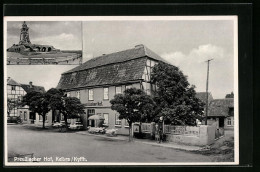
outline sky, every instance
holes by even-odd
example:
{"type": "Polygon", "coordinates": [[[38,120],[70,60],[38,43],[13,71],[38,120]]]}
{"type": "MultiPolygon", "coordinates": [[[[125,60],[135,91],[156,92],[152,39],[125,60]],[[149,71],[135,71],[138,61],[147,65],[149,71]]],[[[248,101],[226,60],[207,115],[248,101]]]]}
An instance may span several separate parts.
{"type": "MultiPolygon", "coordinates": [[[[143,44],[166,60],[171,64],[179,67],[188,78],[189,84],[196,85],[196,92],[206,92],[206,85],[207,59],[215,59],[210,62],[209,81],[209,90],[215,99],[222,98],[227,94],[234,90],[234,31],[233,33],[234,24],[232,20],[172,20],[162,21],[87,21],[83,22],[83,62],[103,54],[107,54],[132,48],[136,45],[143,44]]],[[[23,83],[27,83],[32,80],[35,85],[42,85],[47,90],[52,87],[56,87],[62,73],[76,66],[65,66],[61,65],[51,66],[38,66],[8,66],[8,75],[17,81],[23,83]]],[[[63,35],[74,35],[71,42],[78,40],[79,30],[80,24],[73,27],[69,24],[64,24],[64,22],[57,22],[63,24],[53,24],[50,26],[55,26],[48,35],[47,38],[40,38],[41,34],[34,33],[35,40],[42,40],[47,41],[49,37],[64,39],[63,35]],[[70,27],[70,29],[58,29],[61,25],[70,27]]],[[[61,42],[61,45],[56,45],[59,41],[51,39],[53,45],[58,48],[63,47],[67,47],[66,43],[61,42]]],[[[41,25],[41,23],[36,22],[31,26],[28,21],[28,25],[31,29],[36,25],[41,25]]],[[[13,28],[9,33],[16,34],[13,28]]],[[[31,42],[33,42],[33,36],[30,34],[31,42]]],[[[46,27],[44,30],[51,27],[46,27]]]]}

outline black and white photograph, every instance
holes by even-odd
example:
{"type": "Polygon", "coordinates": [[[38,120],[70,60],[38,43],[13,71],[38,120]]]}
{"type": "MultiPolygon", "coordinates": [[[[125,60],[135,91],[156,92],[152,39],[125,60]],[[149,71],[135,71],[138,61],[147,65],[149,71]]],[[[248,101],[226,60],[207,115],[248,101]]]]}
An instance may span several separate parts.
{"type": "Polygon", "coordinates": [[[68,65],[66,64],[78,65],[82,63],[82,47],[81,22],[61,21],[8,21],[7,24],[7,47],[6,51],[7,57],[7,65],[42,65],[59,64],[68,65]]]}
{"type": "Polygon", "coordinates": [[[237,16],[85,16],[83,17],[4,17],[5,73],[4,85],[5,93],[5,166],[11,166],[108,165],[233,165],[239,164],[238,63],[238,35],[237,16]]]}

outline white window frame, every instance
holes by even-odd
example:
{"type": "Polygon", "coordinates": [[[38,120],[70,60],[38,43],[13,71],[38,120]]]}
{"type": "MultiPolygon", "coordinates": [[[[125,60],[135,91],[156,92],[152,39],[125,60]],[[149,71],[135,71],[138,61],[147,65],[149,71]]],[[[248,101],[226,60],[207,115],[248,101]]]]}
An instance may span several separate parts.
{"type": "Polygon", "coordinates": [[[24,116],[24,121],[27,121],[27,112],[25,110],[23,114],[24,116]]]}
{"type": "Polygon", "coordinates": [[[115,89],[116,94],[122,94],[122,86],[116,86],[116,91],[115,89]],[[118,91],[118,88],[120,88],[120,91],[118,91]]]}
{"type": "Polygon", "coordinates": [[[92,89],[88,89],[88,100],[93,101],[94,99],[94,90],[92,89]]]}
{"type": "Polygon", "coordinates": [[[80,98],[80,91],[76,91],[76,96],[79,100],[80,98]]]}
{"type": "Polygon", "coordinates": [[[103,90],[103,99],[105,100],[109,100],[109,88],[108,87],[104,87],[103,90]]]}
{"type": "Polygon", "coordinates": [[[227,118],[227,126],[232,126],[232,122],[231,118],[227,118]]]}
{"type": "Polygon", "coordinates": [[[103,125],[108,126],[109,124],[109,113],[103,113],[103,117],[105,118],[104,123],[103,125]],[[106,115],[107,117],[108,118],[105,117],[106,115]],[[106,121],[106,119],[107,119],[107,120],[106,121]]]}
{"type": "Polygon", "coordinates": [[[133,85],[131,83],[130,85],[126,85],[125,89],[129,89],[133,87],[133,85]]]}
{"type": "Polygon", "coordinates": [[[129,124],[126,118],[125,120],[125,126],[124,127],[128,128],[129,126],[129,124]]]}
{"type": "Polygon", "coordinates": [[[116,113],[115,116],[115,126],[122,126],[122,120],[119,119],[120,114],[118,113],[116,113]]]}

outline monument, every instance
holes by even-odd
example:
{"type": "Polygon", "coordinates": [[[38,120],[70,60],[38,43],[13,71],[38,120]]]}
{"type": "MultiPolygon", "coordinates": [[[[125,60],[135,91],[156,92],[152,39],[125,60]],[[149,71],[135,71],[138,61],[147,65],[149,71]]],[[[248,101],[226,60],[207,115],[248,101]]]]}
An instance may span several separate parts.
{"type": "Polygon", "coordinates": [[[9,48],[6,50],[9,52],[16,52],[24,54],[26,52],[50,52],[55,53],[60,52],[60,50],[53,47],[54,46],[48,45],[32,44],[30,40],[29,33],[29,28],[26,23],[25,20],[22,25],[22,26],[20,34],[20,39],[19,44],[14,44],[9,48]]]}
{"type": "Polygon", "coordinates": [[[18,65],[25,64],[23,65],[34,64],[81,64],[82,60],[82,50],[62,50],[54,48],[54,46],[50,45],[33,44],[30,40],[29,32],[29,28],[26,23],[25,21],[24,21],[20,30],[20,39],[18,44],[13,44],[11,47],[7,48],[7,64],[10,65],[18,65]]]}

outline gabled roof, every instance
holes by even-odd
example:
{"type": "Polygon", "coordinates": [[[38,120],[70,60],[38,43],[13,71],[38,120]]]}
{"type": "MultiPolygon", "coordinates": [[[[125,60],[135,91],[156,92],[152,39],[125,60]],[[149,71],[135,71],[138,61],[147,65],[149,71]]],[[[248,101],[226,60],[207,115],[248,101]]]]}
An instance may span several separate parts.
{"type": "Polygon", "coordinates": [[[60,89],[70,89],[82,87],[88,87],[106,85],[114,84],[119,83],[127,83],[130,81],[136,81],[142,79],[142,77],[146,62],[146,58],[144,57],[145,58],[140,58],[120,63],[116,63],[89,69],[77,72],[78,73],[67,73],[62,75],[58,84],[57,88],[60,89]]]}
{"type": "Polygon", "coordinates": [[[7,82],[7,86],[8,85],[20,86],[20,84],[11,78],[8,78],[7,82]]]}
{"type": "MultiPolygon", "coordinates": [[[[206,103],[207,97],[207,93],[205,92],[197,92],[196,95],[196,97],[205,103],[206,103]]],[[[213,97],[211,93],[209,91],[208,94],[208,103],[210,103],[213,99],[213,97]]]]}
{"type": "Polygon", "coordinates": [[[40,86],[38,86],[32,85],[32,86],[25,84],[21,84],[21,86],[26,92],[27,93],[33,91],[41,92],[44,93],[45,91],[44,87],[40,86]]]}
{"type": "Polygon", "coordinates": [[[216,99],[211,101],[209,105],[209,111],[208,116],[228,116],[229,114],[230,109],[234,108],[234,99],[232,98],[227,98],[223,99],[216,99]]]}
{"type": "Polygon", "coordinates": [[[146,56],[158,61],[162,61],[167,63],[165,60],[155,53],[149,49],[145,46],[141,44],[142,45],[138,45],[131,49],[129,49],[122,51],[109,54],[100,56],[89,60],[81,65],[72,69],[68,71],[63,73],[69,73],[84,70],[100,66],[111,64],[128,61],[142,57],[146,57],[146,56]]]}

